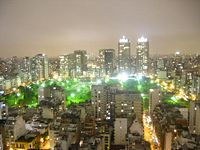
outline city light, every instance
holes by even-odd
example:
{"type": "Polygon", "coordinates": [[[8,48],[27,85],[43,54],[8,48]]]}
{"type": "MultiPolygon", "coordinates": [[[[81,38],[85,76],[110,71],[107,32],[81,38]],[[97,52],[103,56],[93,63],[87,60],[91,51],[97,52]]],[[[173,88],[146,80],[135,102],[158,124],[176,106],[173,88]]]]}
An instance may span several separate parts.
{"type": "Polygon", "coordinates": [[[199,36],[199,11],[200,1],[178,1],[174,3],[167,1],[156,1],[156,7],[154,0],[142,2],[138,1],[93,1],[69,2],[64,0],[60,3],[54,0],[49,3],[32,1],[17,2],[13,1],[5,1],[1,3],[1,13],[0,17],[2,21],[0,31],[2,37],[0,41],[1,56],[0,61],[0,131],[0,149],[60,149],[64,150],[69,149],[125,149],[129,150],[136,149],[166,150],[185,149],[200,149],[200,58],[199,49],[200,45],[199,36]],[[162,25],[169,25],[165,29],[162,25]],[[38,47],[46,48],[38,50],[38,47]]]}
{"type": "Polygon", "coordinates": [[[123,82],[127,81],[128,79],[128,75],[126,73],[122,73],[118,75],[117,78],[119,80],[123,82]]]}
{"type": "Polygon", "coordinates": [[[142,37],[138,39],[138,42],[147,42],[148,41],[146,37],[145,39],[142,35],[142,37]]]}

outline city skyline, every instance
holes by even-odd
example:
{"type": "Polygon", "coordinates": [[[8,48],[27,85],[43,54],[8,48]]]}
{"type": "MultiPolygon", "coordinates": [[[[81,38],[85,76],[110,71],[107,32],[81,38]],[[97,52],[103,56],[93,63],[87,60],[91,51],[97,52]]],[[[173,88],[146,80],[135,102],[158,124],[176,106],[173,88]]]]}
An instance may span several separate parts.
{"type": "Polygon", "coordinates": [[[1,57],[18,56],[33,56],[39,53],[44,53],[50,56],[56,56],[73,52],[75,50],[86,50],[90,53],[97,54],[99,49],[113,49],[117,50],[117,44],[119,39],[124,35],[131,41],[131,55],[136,55],[136,51],[137,39],[141,37],[142,35],[148,38],[150,45],[149,43],[150,54],[169,54],[179,51],[186,54],[199,52],[200,44],[200,32],[199,28],[200,24],[200,19],[198,15],[200,12],[200,1],[196,0],[189,1],[185,0],[165,1],[155,1],[151,0],[147,2],[137,0],[133,1],[127,0],[126,2],[116,1],[92,1],[86,0],[83,4],[79,0],[73,1],[62,1],[56,2],[51,0],[45,1],[28,1],[21,0],[11,1],[0,1],[0,45],[1,57]]]}

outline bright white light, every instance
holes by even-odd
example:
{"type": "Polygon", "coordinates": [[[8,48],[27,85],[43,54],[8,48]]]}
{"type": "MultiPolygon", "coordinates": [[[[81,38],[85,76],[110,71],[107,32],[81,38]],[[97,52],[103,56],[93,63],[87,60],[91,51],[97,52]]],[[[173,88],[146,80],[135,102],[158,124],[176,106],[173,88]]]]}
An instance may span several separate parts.
{"type": "Polygon", "coordinates": [[[57,79],[56,80],[59,78],[58,73],[53,73],[53,79],[57,79]]]}
{"type": "Polygon", "coordinates": [[[124,36],[118,41],[121,43],[127,43],[129,40],[124,36]]]}
{"type": "Polygon", "coordinates": [[[110,117],[106,117],[106,120],[110,120],[110,117]]]}
{"type": "Polygon", "coordinates": [[[123,82],[127,81],[128,79],[128,75],[125,73],[121,73],[123,74],[119,74],[117,77],[117,79],[123,82]]]}
{"type": "Polygon", "coordinates": [[[142,37],[138,39],[138,42],[147,42],[148,41],[146,37],[145,39],[142,35],[142,37]]]}
{"type": "Polygon", "coordinates": [[[154,90],[155,89],[150,89],[150,92],[153,92],[154,90]]]}
{"type": "Polygon", "coordinates": [[[100,79],[99,78],[96,82],[97,84],[101,84],[102,83],[100,79]]]}
{"type": "Polygon", "coordinates": [[[43,84],[40,86],[45,87],[45,83],[41,83],[43,84]]]}
{"type": "Polygon", "coordinates": [[[75,97],[75,94],[73,93],[71,93],[71,97],[75,97]]]}
{"type": "Polygon", "coordinates": [[[142,80],[143,75],[139,73],[136,78],[137,78],[138,81],[142,80]]]}

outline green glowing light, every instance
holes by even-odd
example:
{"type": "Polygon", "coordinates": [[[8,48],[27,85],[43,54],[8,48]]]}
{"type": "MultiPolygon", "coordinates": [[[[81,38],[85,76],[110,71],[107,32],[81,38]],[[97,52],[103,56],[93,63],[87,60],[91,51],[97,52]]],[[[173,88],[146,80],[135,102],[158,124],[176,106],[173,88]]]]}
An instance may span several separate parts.
{"type": "Polygon", "coordinates": [[[139,90],[143,87],[140,85],[137,86],[139,90]]]}
{"type": "Polygon", "coordinates": [[[154,82],[155,81],[151,80],[150,83],[153,84],[154,82]]]}
{"type": "Polygon", "coordinates": [[[74,95],[76,94],[72,93],[69,95],[73,98],[76,96],[74,95]]]}
{"type": "Polygon", "coordinates": [[[41,86],[44,87],[45,87],[45,83],[42,83],[41,86]]]}
{"type": "Polygon", "coordinates": [[[176,101],[177,101],[176,97],[172,96],[174,97],[171,97],[171,100],[176,101]]]}

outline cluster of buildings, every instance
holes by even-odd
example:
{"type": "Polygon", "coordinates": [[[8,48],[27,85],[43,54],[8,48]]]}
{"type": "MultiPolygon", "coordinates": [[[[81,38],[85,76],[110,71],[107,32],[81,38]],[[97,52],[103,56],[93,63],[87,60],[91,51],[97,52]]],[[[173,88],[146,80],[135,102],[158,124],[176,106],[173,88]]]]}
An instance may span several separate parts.
{"type": "Polygon", "coordinates": [[[97,57],[88,55],[85,50],[76,50],[72,53],[64,55],[54,58],[49,58],[44,54],[38,54],[33,57],[29,57],[19,58],[15,57],[3,59],[2,57],[0,60],[0,89],[7,90],[12,87],[16,87],[25,82],[29,82],[51,78],[75,78],[73,77],[80,78],[86,77],[91,78],[102,77],[106,75],[112,75],[121,72],[125,72],[130,74],[136,72],[140,73],[147,74],[149,69],[149,44],[147,39],[143,37],[139,38],[136,49],[137,49],[137,55],[135,59],[131,53],[131,41],[124,36],[118,41],[118,48],[117,52],[113,49],[103,49],[99,50],[99,54],[97,57]]]}
{"type": "Polygon", "coordinates": [[[57,150],[76,149],[84,150],[93,149],[105,150],[114,149],[150,149],[150,143],[144,141],[145,130],[144,129],[144,114],[151,118],[148,124],[152,125],[151,131],[156,135],[155,142],[157,145],[155,149],[171,150],[172,149],[199,149],[200,129],[200,122],[199,118],[200,114],[200,55],[183,55],[177,51],[174,55],[149,57],[149,42],[145,37],[138,38],[135,57],[131,53],[131,43],[129,39],[124,36],[118,41],[118,48],[117,52],[113,49],[100,49],[97,57],[91,56],[84,50],[77,50],[72,53],[53,58],[49,58],[44,54],[39,54],[33,57],[16,58],[16,57],[0,59],[0,96],[12,88],[28,83],[51,78],[56,79],[78,78],[93,79],[116,75],[120,73],[132,75],[132,74],[156,77],[157,82],[162,86],[154,89],[150,89],[149,93],[142,93],[148,97],[148,111],[144,111],[143,95],[139,92],[122,90],[120,86],[116,85],[107,85],[103,83],[96,83],[91,86],[91,100],[81,104],[74,105],[66,109],[66,93],[63,87],[57,86],[45,87],[41,87],[38,92],[38,99],[39,107],[34,109],[26,108],[8,108],[4,102],[0,100],[0,149],[49,149],[49,148],[57,150]],[[163,91],[174,95],[179,99],[189,101],[189,107],[177,107],[164,104],[162,102],[163,91]]]}
{"type": "Polygon", "coordinates": [[[38,98],[39,108],[28,108],[22,107],[18,108],[8,108],[3,101],[0,104],[0,132],[1,138],[0,149],[17,149],[15,150],[24,149],[53,149],[57,150],[78,149],[82,150],[95,149],[103,150],[116,149],[123,149],[127,148],[132,149],[139,147],[141,149],[149,148],[149,144],[143,140],[142,118],[143,110],[142,102],[140,93],[136,93],[122,90],[116,86],[109,86],[102,84],[96,84],[92,86],[91,91],[92,96],[91,100],[81,104],[73,105],[66,109],[65,100],[66,96],[63,88],[59,86],[43,87],[39,88],[38,93],[38,98]]]}

